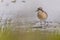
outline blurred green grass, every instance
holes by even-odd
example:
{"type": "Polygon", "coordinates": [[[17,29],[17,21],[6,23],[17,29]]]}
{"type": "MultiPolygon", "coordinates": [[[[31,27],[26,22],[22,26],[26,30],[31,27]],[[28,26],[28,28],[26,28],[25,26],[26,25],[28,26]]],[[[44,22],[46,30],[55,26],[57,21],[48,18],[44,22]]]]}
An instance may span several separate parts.
{"type": "Polygon", "coordinates": [[[32,31],[32,29],[24,30],[22,29],[21,31],[20,29],[18,30],[12,31],[11,28],[5,28],[4,31],[1,31],[0,29],[0,40],[60,40],[60,35],[58,31],[58,33],[52,32],[42,31],[38,30],[32,31]]]}

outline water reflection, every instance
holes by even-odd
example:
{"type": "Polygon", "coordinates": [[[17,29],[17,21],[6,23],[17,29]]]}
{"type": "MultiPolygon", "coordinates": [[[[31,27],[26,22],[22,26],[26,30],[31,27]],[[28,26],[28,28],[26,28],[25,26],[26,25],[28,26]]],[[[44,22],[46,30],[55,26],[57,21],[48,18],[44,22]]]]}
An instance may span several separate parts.
{"type": "Polygon", "coordinates": [[[30,21],[26,18],[18,18],[14,19],[10,18],[2,19],[2,17],[0,17],[0,27],[2,31],[5,27],[6,27],[18,28],[19,30],[19,28],[22,29],[22,28],[25,29],[33,28],[34,30],[37,29],[41,30],[39,29],[43,30],[47,30],[51,31],[55,30],[59,30],[60,26],[60,23],[58,22],[48,21],[47,20],[45,25],[43,21],[43,25],[42,28],[39,21],[30,21]]]}

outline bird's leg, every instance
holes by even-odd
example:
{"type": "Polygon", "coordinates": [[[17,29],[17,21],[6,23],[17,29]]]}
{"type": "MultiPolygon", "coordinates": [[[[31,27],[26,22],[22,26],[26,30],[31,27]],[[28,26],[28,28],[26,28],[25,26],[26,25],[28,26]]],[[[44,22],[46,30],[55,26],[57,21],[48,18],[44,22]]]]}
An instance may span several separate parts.
{"type": "Polygon", "coordinates": [[[47,20],[47,23],[46,21],[48,27],[49,23],[47,20]]]}
{"type": "Polygon", "coordinates": [[[40,28],[42,28],[42,21],[40,21],[40,28]]]}
{"type": "Polygon", "coordinates": [[[44,20],[44,28],[48,27],[46,25],[46,20],[44,20]]]}
{"type": "Polygon", "coordinates": [[[45,19],[44,24],[45,25],[43,26],[48,27],[48,23],[45,19]]]}
{"type": "Polygon", "coordinates": [[[44,26],[46,23],[46,21],[44,21],[44,26]]]}

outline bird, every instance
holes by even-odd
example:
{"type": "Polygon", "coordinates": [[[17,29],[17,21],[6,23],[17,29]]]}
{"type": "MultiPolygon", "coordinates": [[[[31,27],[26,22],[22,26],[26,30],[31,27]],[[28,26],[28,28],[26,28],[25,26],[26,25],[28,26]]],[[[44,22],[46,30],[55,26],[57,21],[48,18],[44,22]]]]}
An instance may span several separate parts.
{"type": "Polygon", "coordinates": [[[37,8],[37,16],[40,21],[41,28],[43,24],[41,23],[43,22],[47,23],[46,22],[47,17],[48,19],[48,13],[47,15],[46,11],[44,11],[42,7],[38,7],[40,8],[37,8]]]}

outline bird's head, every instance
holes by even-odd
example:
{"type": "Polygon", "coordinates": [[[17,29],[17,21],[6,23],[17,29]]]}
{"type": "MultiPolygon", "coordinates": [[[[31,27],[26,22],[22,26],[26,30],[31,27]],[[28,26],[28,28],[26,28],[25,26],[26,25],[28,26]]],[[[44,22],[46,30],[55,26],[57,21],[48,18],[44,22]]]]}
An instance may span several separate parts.
{"type": "Polygon", "coordinates": [[[42,11],[43,9],[44,8],[41,7],[37,8],[37,11],[42,11]]]}

